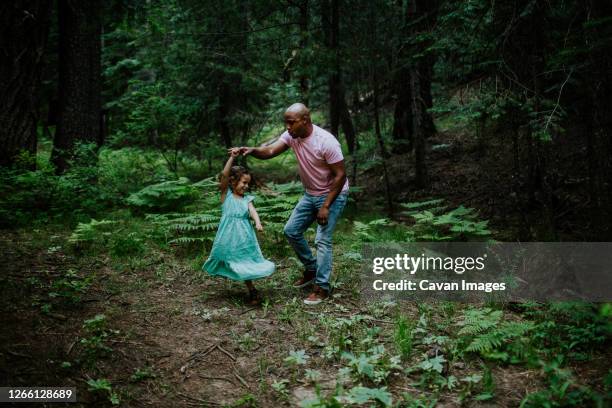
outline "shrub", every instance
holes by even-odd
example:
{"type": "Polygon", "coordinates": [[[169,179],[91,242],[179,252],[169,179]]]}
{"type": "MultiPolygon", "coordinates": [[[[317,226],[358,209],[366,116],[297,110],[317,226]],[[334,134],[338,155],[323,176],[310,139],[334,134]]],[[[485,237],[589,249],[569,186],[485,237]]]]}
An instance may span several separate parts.
{"type": "Polygon", "coordinates": [[[196,199],[198,191],[189,181],[187,178],[181,178],[177,180],[164,182],[148,186],[136,193],[131,194],[127,199],[127,203],[137,209],[144,211],[167,211],[180,209],[186,205],[191,203],[196,199]]]}

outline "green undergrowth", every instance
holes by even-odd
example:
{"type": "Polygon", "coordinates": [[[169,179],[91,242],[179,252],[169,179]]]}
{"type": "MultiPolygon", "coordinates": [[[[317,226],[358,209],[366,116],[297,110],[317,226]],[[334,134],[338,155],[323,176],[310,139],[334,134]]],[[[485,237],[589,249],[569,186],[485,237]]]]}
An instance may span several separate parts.
{"type": "MultiPolygon", "coordinates": [[[[43,315],[55,316],[83,309],[95,286],[111,297],[127,293],[147,293],[148,288],[171,286],[182,279],[209,288],[200,295],[194,316],[203,321],[228,325],[228,343],[257,360],[258,378],[248,380],[256,385],[249,394],[237,399],[235,406],[263,406],[258,401],[294,402],[306,407],[379,406],[423,407],[443,404],[486,404],[501,405],[509,403],[500,385],[503,375],[511,376],[513,366],[530,371],[537,380],[528,388],[536,390],[509,404],[530,407],[605,406],[610,403],[611,376],[605,364],[596,372],[609,374],[585,379],[579,367],[605,357],[610,337],[610,306],[585,303],[464,304],[448,302],[387,302],[362,299],[358,274],[364,243],[432,241],[491,241],[494,233],[472,208],[448,206],[441,198],[402,204],[404,222],[377,216],[377,211],[359,212],[350,203],[334,234],[334,267],[332,300],[315,309],[302,305],[302,293],[288,288],[293,279],[300,275],[302,267],[284,238],[284,225],[302,192],[298,183],[270,184],[252,192],[265,230],[258,238],[265,256],[277,264],[277,274],[257,284],[264,296],[262,307],[235,318],[226,312],[246,307],[243,300],[234,295],[239,285],[207,277],[200,269],[210,250],[221,214],[218,188],[214,176],[197,181],[153,175],[145,185],[125,185],[111,194],[115,204],[102,204],[92,213],[81,212],[70,225],[42,226],[30,232],[45,256],[77,259],[76,264],[55,275],[30,279],[26,282],[32,289],[31,305],[43,315]],[[275,328],[272,335],[257,332],[258,319],[270,320],[275,328]],[[262,343],[273,341],[287,343],[264,357],[262,343]],[[313,390],[310,396],[295,402],[294,391],[302,386],[313,390]],[[238,325],[245,318],[247,330],[238,325]]],[[[111,377],[114,351],[129,334],[118,329],[119,308],[111,305],[105,310],[83,317],[70,358],[59,363],[67,376],[87,373],[89,392],[108,403],[118,404],[131,398],[124,380],[111,377]]],[[[129,387],[151,386],[162,374],[146,367],[134,367],[129,387]]],[[[139,303],[137,310],[171,315],[185,313],[180,309],[158,310],[158,305],[139,303]]],[[[310,243],[314,240],[314,227],[305,232],[310,243]]],[[[52,179],[51,173],[26,176],[52,179]]],[[[116,183],[122,173],[118,171],[112,178],[116,183]]]]}

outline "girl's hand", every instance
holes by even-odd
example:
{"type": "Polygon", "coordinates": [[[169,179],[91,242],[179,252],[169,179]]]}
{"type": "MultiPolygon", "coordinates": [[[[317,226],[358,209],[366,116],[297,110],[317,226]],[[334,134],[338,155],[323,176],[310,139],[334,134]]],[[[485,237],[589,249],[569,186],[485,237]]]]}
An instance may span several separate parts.
{"type": "Polygon", "coordinates": [[[234,158],[240,155],[241,153],[240,148],[233,147],[235,148],[233,148],[228,149],[228,151],[229,155],[234,158]]]}
{"type": "Polygon", "coordinates": [[[254,149],[251,147],[240,147],[240,154],[244,156],[246,156],[252,153],[254,149]]]}
{"type": "Polygon", "coordinates": [[[259,232],[263,232],[263,227],[261,223],[260,223],[256,225],[256,230],[259,232]]]}

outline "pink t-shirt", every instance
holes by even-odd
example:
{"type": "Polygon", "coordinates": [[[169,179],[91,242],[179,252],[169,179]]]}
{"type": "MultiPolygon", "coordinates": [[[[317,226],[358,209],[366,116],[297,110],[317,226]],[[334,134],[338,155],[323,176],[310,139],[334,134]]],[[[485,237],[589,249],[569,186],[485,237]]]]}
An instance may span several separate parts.
{"type": "MultiPolygon", "coordinates": [[[[332,134],[313,124],[313,132],[306,138],[294,138],[286,131],[280,136],[280,140],[293,149],[295,155],[298,161],[299,175],[307,193],[317,196],[329,194],[333,179],[333,175],[327,164],[334,164],[344,159],[341,149],[340,144],[332,134]]],[[[348,177],[342,189],[343,193],[348,191],[348,177]]]]}

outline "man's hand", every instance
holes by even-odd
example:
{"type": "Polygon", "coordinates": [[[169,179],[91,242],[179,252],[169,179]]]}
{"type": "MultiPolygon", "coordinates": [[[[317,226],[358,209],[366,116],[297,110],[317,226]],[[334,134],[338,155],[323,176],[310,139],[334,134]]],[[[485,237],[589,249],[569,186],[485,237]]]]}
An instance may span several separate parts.
{"type": "Polygon", "coordinates": [[[250,154],[251,154],[254,149],[255,148],[249,147],[244,147],[244,146],[238,148],[242,156],[246,156],[250,154]]]}
{"type": "Polygon", "coordinates": [[[322,206],[319,210],[317,216],[317,221],[319,225],[327,225],[328,221],[329,212],[329,208],[322,206]]]}

